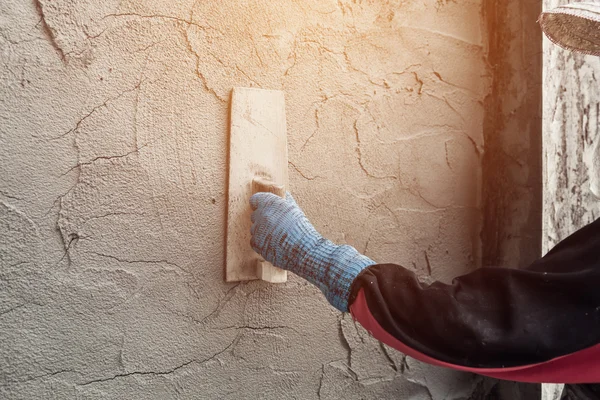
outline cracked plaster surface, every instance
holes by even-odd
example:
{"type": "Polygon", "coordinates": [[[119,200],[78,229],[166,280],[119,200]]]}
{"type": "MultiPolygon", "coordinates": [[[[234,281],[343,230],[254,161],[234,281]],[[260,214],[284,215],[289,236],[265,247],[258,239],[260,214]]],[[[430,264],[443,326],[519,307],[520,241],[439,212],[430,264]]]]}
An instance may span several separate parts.
{"type": "Polygon", "coordinates": [[[231,86],[254,86],[286,91],[292,192],[318,229],[334,241],[351,244],[375,260],[400,263],[416,271],[424,280],[448,280],[479,265],[480,193],[483,103],[488,90],[480,1],[451,2],[361,1],[134,1],[13,0],[0,3],[0,215],[0,370],[0,397],[8,399],[33,398],[341,398],[467,399],[476,386],[476,378],[422,365],[374,341],[347,316],[336,314],[317,290],[294,276],[287,285],[272,286],[259,282],[223,284],[228,102],[231,86]]]}

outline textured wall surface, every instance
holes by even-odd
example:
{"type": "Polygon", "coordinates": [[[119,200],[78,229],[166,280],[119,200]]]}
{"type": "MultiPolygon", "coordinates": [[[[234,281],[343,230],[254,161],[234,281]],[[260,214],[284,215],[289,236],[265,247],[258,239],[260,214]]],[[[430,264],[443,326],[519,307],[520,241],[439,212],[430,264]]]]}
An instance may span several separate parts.
{"type": "MultiPolygon", "coordinates": [[[[593,221],[600,216],[600,201],[590,192],[590,186],[593,181],[599,182],[600,177],[591,175],[594,150],[600,143],[600,89],[596,80],[600,74],[600,61],[598,57],[582,55],[564,50],[545,39],[544,44],[543,135],[543,235],[542,246],[545,253],[570,234],[593,221]]],[[[556,385],[544,385],[542,400],[554,400],[560,398],[561,388],[556,385]]],[[[544,9],[550,9],[571,2],[564,0],[544,0],[544,9]]]]}
{"type": "MultiPolygon", "coordinates": [[[[543,109],[544,215],[543,227],[544,231],[543,247],[545,252],[567,236],[600,216],[600,203],[590,191],[590,183],[599,178],[590,176],[594,148],[600,139],[600,88],[597,83],[597,79],[600,74],[600,58],[582,55],[564,50],[544,40],[544,105],[543,109]]],[[[544,4],[545,10],[569,2],[560,0],[545,0],[544,4]]]]}
{"type": "Polygon", "coordinates": [[[287,285],[223,284],[228,105],[230,88],[237,85],[286,90],[292,192],[319,230],[334,241],[351,244],[375,260],[401,263],[427,279],[449,279],[480,264],[480,181],[483,146],[483,105],[491,83],[486,64],[480,0],[455,2],[444,0],[405,1],[315,0],[289,1],[145,1],[3,0],[0,4],[0,393],[1,399],[34,398],[356,398],[467,399],[478,383],[474,377],[422,365],[374,341],[347,316],[335,312],[317,290],[294,276],[287,285]]]}

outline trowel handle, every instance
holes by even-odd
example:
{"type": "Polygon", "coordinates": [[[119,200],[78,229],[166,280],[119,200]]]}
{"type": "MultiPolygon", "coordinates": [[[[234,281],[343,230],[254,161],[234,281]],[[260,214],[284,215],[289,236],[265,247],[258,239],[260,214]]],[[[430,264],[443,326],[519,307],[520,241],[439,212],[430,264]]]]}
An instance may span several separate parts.
{"type": "MultiPolygon", "coordinates": [[[[287,271],[276,267],[266,261],[262,257],[257,260],[256,266],[258,278],[271,283],[285,283],[287,280],[287,271]]],[[[255,177],[252,183],[252,193],[265,192],[272,193],[280,197],[285,198],[285,193],[286,193],[284,185],[280,185],[262,177],[255,177]]]]}
{"type": "Polygon", "coordinates": [[[253,194],[260,192],[265,192],[272,193],[280,197],[285,198],[285,186],[277,184],[271,181],[266,178],[260,177],[255,177],[252,184],[253,185],[252,190],[253,194]]]}

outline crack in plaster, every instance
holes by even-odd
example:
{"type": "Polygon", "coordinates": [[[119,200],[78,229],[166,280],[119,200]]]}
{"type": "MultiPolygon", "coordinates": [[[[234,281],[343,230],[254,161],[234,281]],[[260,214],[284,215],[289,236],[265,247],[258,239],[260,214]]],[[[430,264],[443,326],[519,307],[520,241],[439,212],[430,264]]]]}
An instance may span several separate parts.
{"type": "MultiPolygon", "coordinates": [[[[319,105],[319,106],[315,108],[315,119],[316,127],[312,134],[307,138],[303,144],[300,149],[300,153],[302,153],[312,138],[318,133],[320,126],[320,120],[319,113],[321,105],[319,105]]],[[[329,99],[325,99],[324,101],[319,104],[322,104],[329,99]]]]}
{"type": "MultiPolygon", "coordinates": [[[[43,216],[47,216],[54,208],[58,203],[58,207],[57,219],[55,225],[61,241],[64,252],[63,256],[59,260],[56,265],[60,264],[66,257],[68,267],[72,262],[69,251],[74,240],[78,240],[79,236],[75,233],[69,234],[67,240],[61,226],[61,222],[64,217],[68,220],[68,216],[63,216],[63,199],[77,187],[81,182],[81,172],[83,166],[93,165],[97,160],[109,160],[128,157],[132,154],[136,154],[145,147],[152,144],[168,135],[165,134],[140,146],[137,141],[137,117],[139,98],[139,92],[141,87],[146,81],[144,78],[144,72],[146,65],[141,72],[139,80],[132,88],[123,90],[113,97],[107,98],[103,103],[92,108],[92,110],[78,120],[73,128],[59,136],[49,140],[54,140],[59,139],[73,132],[73,145],[77,152],[78,163],[59,176],[63,177],[75,170],[77,171],[75,182],[64,194],[58,196],[50,208],[43,216]],[[78,143],[78,137],[77,133],[82,123],[100,109],[107,106],[111,102],[120,98],[126,94],[136,91],[136,99],[134,113],[134,118],[135,122],[134,129],[135,148],[125,154],[109,156],[98,156],[89,161],[83,162],[80,161],[81,153],[78,143]]],[[[158,78],[150,83],[156,82],[162,78],[158,78]]],[[[146,59],[147,62],[149,54],[146,59]]]]}
{"type": "Polygon", "coordinates": [[[58,196],[53,203],[52,207],[44,214],[44,217],[48,216],[53,209],[58,205],[58,209],[55,223],[54,224],[54,231],[58,233],[59,240],[64,252],[60,259],[55,263],[55,267],[62,262],[66,256],[67,260],[67,266],[69,267],[71,264],[71,260],[69,252],[71,242],[67,242],[67,241],[61,227],[62,213],[62,204],[64,197],[68,195],[80,182],[80,176],[78,175],[75,183],[71,186],[67,192],[62,195],[58,196]]]}
{"type": "Polygon", "coordinates": [[[1,195],[7,198],[15,200],[23,201],[25,199],[12,195],[10,195],[6,192],[2,190],[0,190],[0,195],[1,195]]]}
{"type": "MultiPolygon", "coordinates": [[[[447,106],[462,120],[462,121],[466,126],[466,121],[463,115],[453,106],[450,103],[446,96],[438,96],[430,92],[426,91],[425,94],[438,100],[444,101],[447,106]]],[[[458,130],[456,131],[465,137],[471,142],[478,157],[481,157],[483,150],[477,143],[474,139],[463,130],[458,130]]]]}
{"type": "Polygon", "coordinates": [[[349,342],[347,337],[346,337],[342,327],[343,321],[343,319],[339,318],[338,321],[338,329],[341,345],[342,343],[343,348],[347,351],[346,364],[347,368],[352,372],[353,376],[357,379],[357,376],[351,368],[351,361],[352,349],[349,342]]]}
{"type": "Polygon", "coordinates": [[[174,267],[179,270],[183,272],[187,275],[192,275],[189,271],[177,264],[166,260],[131,260],[125,259],[111,255],[95,252],[90,253],[103,257],[113,259],[120,262],[131,264],[141,263],[144,264],[165,264],[174,267]]]}
{"type": "Polygon", "coordinates": [[[363,254],[366,256],[368,256],[368,248],[371,241],[373,235],[375,231],[372,231],[370,232],[365,244],[364,249],[362,253],[363,254]]]}
{"type": "Polygon", "coordinates": [[[433,74],[437,77],[439,81],[447,85],[455,88],[468,93],[472,95],[475,98],[479,98],[481,95],[466,87],[462,87],[462,86],[451,83],[442,78],[441,74],[434,70],[433,69],[433,74]]]}
{"type": "Polygon", "coordinates": [[[403,355],[401,361],[400,369],[401,373],[405,374],[405,371],[410,371],[410,366],[407,361],[407,356],[405,355],[403,355]]]}
{"type": "Polygon", "coordinates": [[[424,255],[426,263],[427,270],[428,276],[432,277],[432,268],[428,254],[426,250],[424,251],[424,255]]]}
{"type": "MultiPolygon", "coordinates": [[[[51,372],[44,374],[31,377],[24,380],[16,380],[12,382],[19,383],[25,383],[33,381],[50,377],[65,373],[73,373],[78,374],[82,374],[72,369],[65,369],[63,370],[62,370],[51,372]]],[[[0,384],[0,386],[4,386],[2,385],[0,384]]]]}
{"type": "Polygon", "coordinates": [[[114,212],[109,212],[105,214],[97,216],[93,216],[84,220],[82,224],[82,225],[94,220],[99,219],[101,219],[113,216],[124,215],[133,215],[144,216],[148,215],[146,213],[130,212],[122,212],[116,211],[114,212]]]}
{"type": "Polygon", "coordinates": [[[396,364],[390,355],[386,347],[382,342],[378,342],[382,352],[388,361],[391,368],[397,373],[399,372],[399,370],[396,364]]]}
{"type": "Polygon", "coordinates": [[[67,61],[64,50],[61,48],[56,39],[56,32],[49,25],[46,20],[46,17],[44,13],[42,1],[40,0],[33,0],[35,5],[36,10],[40,18],[40,22],[42,26],[42,30],[47,37],[50,43],[59,55],[60,58],[64,65],[67,61]]]}
{"type": "Polygon", "coordinates": [[[321,398],[321,392],[325,375],[325,364],[322,364],[321,369],[321,375],[319,381],[319,385],[317,391],[317,395],[320,400],[321,398]]]}
{"type": "Polygon", "coordinates": [[[449,140],[446,140],[444,144],[445,148],[445,157],[446,163],[447,165],[450,170],[454,170],[453,169],[450,163],[449,159],[449,155],[448,144],[449,140]]]}
{"type": "Polygon", "coordinates": [[[188,30],[184,28],[183,32],[183,36],[185,40],[186,44],[186,48],[196,59],[196,66],[194,71],[195,75],[199,78],[207,92],[215,96],[219,101],[223,103],[227,103],[227,98],[224,98],[219,95],[214,88],[210,87],[208,83],[208,79],[200,71],[200,67],[201,59],[199,54],[194,50],[189,37],[188,30]]]}
{"type": "Polygon", "coordinates": [[[400,220],[396,213],[384,202],[386,201],[382,201],[382,202],[377,208],[383,207],[384,208],[391,214],[395,222],[396,227],[400,226],[401,224],[400,220]]]}
{"type": "Polygon", "coordinates": [[[74,127],[65,132],[60,135],[55,137],[49,138],[49,140],[57,140],[77,131],[82,123],[93,114],[100,109],[107,106],[111,102],[120,99],[124,95],[133,91],[138,90],[142,82],[138,82],[133,88],[123,90],[116,96],[107,98],[104,102],[98,105],[93,107],[88,113],[83,116],[76,122],[74,127]]]}
{"type": "Polygon", "coordinates": [[[311,177],[302,172],[293,162],[289,161],[288,160],[288,164],[292,166],[303,178],[310,181],[311,181],[321,177],[317,175],[311,177]]]}
{"type": "Polygon", "coordinates": [[[214,359],[218,356],[224,353],[232,347],[238,342],[240,336],[238,334],[228,346],[209,357],[202,360],[193,359],[165,371],[136,371],[119,374],[114,375],[110,377],[96,379],[78,384],[76,386],[86,386],[122,378],[126,378],[132,376],[144,376],[148,375],[161,376],[168,376],[190,365],[195,364],[202,365],[214,359]]]}
{"type": "Polygon", "coordinates": [[[411,194],[418,197],[422,200],[428,205],[437,210],[441,210],[448,209],[448,207],[445,207],[437,205],[433,203],[422,195],[420,191],[420,188],[409,187],[408,189],[411,194]]]}
{"type": "Polygon", "coordinates": [[[7,310],[0,312],[0,317],[4,317],[3,316],[21,308],[27,305],[27,303],[23,303],[13,307],[7,310]]]}
{"type": "Polygon", "coordinates": [[[137,153],[145,147],[153,142],[149,142],[124,154],[119,155],[105,156],[98,156],[94,158],[89,161],[84,162],[80,162],[75,165],[62,174],[61,173],[61,177],[68,174],[74,170],[82,167],[91,165],[99,160],[109,160],[123,158],[127,157],[132,154],[137,153]]]}
{"type": "MultiPolygon", "coordinates": [[[[296,34],[295,36],[294,34],[294,44],[289,54],[288,53],[287,61],[289,61],[293,56],[293,60],[290,66],[284,71],[283,76],[284,77],[288,76],[290,71],[296,66],[297,60],[297,47],[298,43],[296,34]]],[[[271,35],[262,35],[265,37],[269,37],[271,35]]]]}
{"type": "Polygon", "coordinates": [[[376,179],[393,179],[397,180],[399,178],[393,175],[379,176],[375,175],[368,171],[364,165],[362,157],[361,142],[359,134],[358,123],[358,118],[354,123],[353,127],[354,127],[355,134],[356,146],[355,150],[357,154],[358,163],[363,172],[369,177],[376,179]]]}
{"type": "Polygon", "coordinates": [[[414,76],[416,81],[419,85],[419,87],[417,91],[418,95],[421,95],[423,92],[424,81],[421,79],[420,79],[418,74],[416,73],[418,72],[412,72],[412,73],[414,76]]]}
{"type": "Polygon", "coordinates": [[[247,329],[257,331],[265,331],[283,329],[291,330],[295,332],[300,335],[304,336],[305,335],[294,328],[286,325],[263,326],[241,325],[237,326],[233,325],[231,326],[226,326],[215,328],[215,330],[230,329],[243,330],[247,329]]]}
{"type": "Polygon", "coordinates": [[[59,260],[55,265],[60,264],[66,257],[67,261],[67,267],[70,267],[72,265],[72,261],[70,253],[71,246],[76,243],[80,238],[77,233],[72,233],[68,235],[69,241],[65,240],[63,233],[62,235],[62,230],[59,231],[62,241],[63,248],[64,252],[62,256],[59,260]]]}
{"type": "Polygon", "coordinates": [[[5,202],[6,201],[0,200],[0,204],[2,205],[7,209],[16,214],[21,218],[22,218],[35,229],[35,233],[37,238],[39,238],[39,234],[38,225],[24,212],[15,206],[5,202]]]}
{"type": "MultiPolygon", "coordinates": [[[[237,291],[233,291],[243,283],[239,282],[227,291],[225,295],[219,301],[217,307],[207,315],[201,319],[197,319],[192,315],[180,312],[176,310],[169,310],[173,313],[186,319],[191,321],[196,324],[203,325],[211,320],[213,316],[218,316],[219,313],[232,298],[233,298],[237,291]]],[[[192,286],[188,281],[186,284],[190,290],[194,293],[194,297],[199,300],[201,300],[201,296],[192,286]]],[[[214,329],[217,330],[227,328],[232,329],[237,327],[221,327],[214,329]]]]}
{"type": "Polygon", "coordinates": [[[237,293],[237,289],[243,282],[239,282],[229,289],[225,294],[219,301],[217,307],[208,314],[197,323],[203,324],[216,314],[217,316],[220,312],[225,306],[233,297],[237,293]]]}

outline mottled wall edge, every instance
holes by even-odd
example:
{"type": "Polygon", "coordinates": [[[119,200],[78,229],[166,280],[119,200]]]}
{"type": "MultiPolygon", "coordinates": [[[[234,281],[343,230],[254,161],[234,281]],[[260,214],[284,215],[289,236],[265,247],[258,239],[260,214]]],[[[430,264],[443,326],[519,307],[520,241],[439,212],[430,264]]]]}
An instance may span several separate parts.
{"type": "Polygon", "coordinates": [[[542,34],[536,21],[541,9],[541,1],[526,2],[505,0],[497,1],[484,1],[484,20],[488,23],[489,70],[492,74],[492,89],[485,102],[484,138],[485,142],[485,152],[483,158],[483,197],[482,264],[509,267],[525,266],[541,255],[541,210],[542,203],[541,158],[542,133],[541,129],[542,93],[541,83],[542,77],[542,34]]]}

